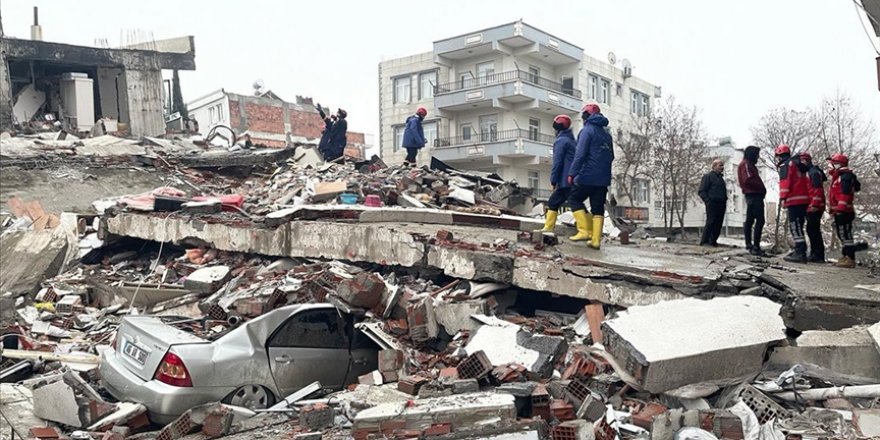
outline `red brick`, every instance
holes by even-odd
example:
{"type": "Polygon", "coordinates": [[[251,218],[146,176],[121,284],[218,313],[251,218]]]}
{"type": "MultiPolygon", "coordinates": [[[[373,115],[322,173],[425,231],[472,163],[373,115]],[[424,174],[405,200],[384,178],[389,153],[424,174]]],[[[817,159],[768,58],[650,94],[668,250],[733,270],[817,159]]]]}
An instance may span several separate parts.
{"type": "Polygon", "coordinates": [[[41,439],[53,439],[60,438],[60,435],[56,429],[52,427],[35,427],[30,429],[30,437],[41,439]]]}
{"type": "Polygon", "coordinates": [[[493,368],[484,352],[480,350],[467,357],[458,365],[457,369],[459,378],[464,379],[471,379],[473,378],[480,379],[486,376],[491,372],[493,368]]]}
{"type": "Polygon", "coordinates": [[[398,381],[398,391],[400,391],[414,396],[418,395],[419,389],[426,383],[430,381],[424,377],[418,376],[409,376],[404,378],[403,378],[398,381]]]}
{"type": "Polygon", "coordinates": [[[650,430],[653,423],[653,418],[658,415],[665,413],[668,409],[664,406],[656,403],[650,402],[645,405],[637,412],[632,415],[632,423],[642,428],[650,430]]]}
{"type": "Polygon", "coordinates": [[[450,433],[452,428],[450,423],[444,423],[442,424],[435,424],[428,428],[423,430],[423,435],[427,437],[430,436],[436,436],[445,435],[450,433]]]}
{"type": "Polygon", "coordinates": [[[406,420],[389,420],[391,421],[380,422],[380,431],[384,434],[390,434],[396,430],[402,430],[406,429],[406,420]]]}
{"type": "Polygon", "coordinates": [[[439,378],[445,378],[458,379],[458,372],[456,368],[454,367],[447,367],[449,368],[444,368],[440,370],[439,374],[439,378]]]}
{"type": "Polygon", "coordinates": [[[573,405],[564,401],[556,399],[551,402],[550,406],[550,410],[552,414],[557,420],[562,421],[574,420],[576,416],[573,405]]]}

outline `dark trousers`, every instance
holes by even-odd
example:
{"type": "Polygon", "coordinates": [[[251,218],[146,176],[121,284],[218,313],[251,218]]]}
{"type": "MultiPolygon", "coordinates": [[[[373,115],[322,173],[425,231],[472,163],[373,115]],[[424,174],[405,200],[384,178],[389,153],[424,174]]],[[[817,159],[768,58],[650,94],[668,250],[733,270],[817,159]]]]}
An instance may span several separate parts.
{"type": "Polygon", "coordinates": [[[341,157],[342,157],[344,149],[329,148],[323,152],[324,160],[327,162],[333,161],[341,157]]]}
{"type": "Polygon", "coordinates": [[[575,183],[570,192],[568,199],[568,205],[573,211],[582,210],[586,210],[585,201],[589,198],[590,206],[590,211],[592,215],[604,216],[604,206],[607,193],[607,187],[603,186],[581,186],[575,183]]]}
{"type": "Polygon", "coordinates": [[[407,154],[405,160],[407,162],[411,163],[415,163],[419,149],[417,148],[411,147],[407,147],[406,150],[407,150],[407,154]]]}
{"type": "Polygon", "coordinates": [[[745,194],[746,210],[746,219],[744,225],[744,229],[745,241],[747,249],[756,248],[760,248],[762,233],[765,222],[764,195],[758,194],[745,194]]]}
{"type": "Polygon", "coordinates": [[[806,234],[809,240],[810,256],[811,258],[824,260],[825,254],[825,249],[823,239],[821,232],[821,219],[824,211],[819,211],[817,212],[808,212],[806,215],[806,234]]]}
{"type": "Polygon", "coordinates": [[[843,246],[842,251],[842,255],[855,259],[855,246],[852,229],[852,224],[855,217],[855,213],[839,213],[834,216],[835,226],[835,231],[843,246]]]}
{"type": "Polygon", "coordinates": [[[706,222],[700,244],[705,244],[716,245],[721,232],[726,208],[726,200],[724,201],[710,201],[705,204],[706,210],[706,222]]]}
{"type": "Polygon", "coordinates": [[[557,186],[551,195],[548,201],[548,209],[552,210],[557,211],[564,205],[566,201],[569,197],[571,191],[571,187],[563,187],[557,186]]]}
{"type": "Polygon", "coordinates": [[[788,218],[789,228],[795,245],[794,252],[806,254],[806,241],[804,233],[804,229],[806,218],[807,205],[795,205],[787,208],[788,212],[788,218]]]}

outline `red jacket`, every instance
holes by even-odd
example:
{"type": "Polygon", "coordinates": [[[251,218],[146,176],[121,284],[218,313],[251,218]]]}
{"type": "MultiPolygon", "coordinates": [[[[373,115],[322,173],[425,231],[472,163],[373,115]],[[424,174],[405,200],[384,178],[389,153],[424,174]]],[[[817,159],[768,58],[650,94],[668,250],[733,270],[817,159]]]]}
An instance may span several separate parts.
{"type": "Polygon", "coordinates": [[[844,167],[839,169],[830,171],[832,178],[832,182],[829,191],[828,199],[829,203],[829,212],[833,214],[842,213],[854,213],[854,194],[860,190],[860,183],[850,168],[844,167]]]}
{"type": "Polygon", "coordinates": [[[778,165],[780,191],[779,196],[784,202],[785,207],[808,205],[810,201],[809,188],[809,179],[806,174],[807,170],[807,166],[800,162],[798,155],[794,157],[787,159],[778,165]]]}
{"type": "Polygon", "coordinates": [[[743,194],[755,194],[766,195],[766,188],[759,173],[756,165],[760,155],[760,148],[753,146],[749,146],[744,151],[743,159],[738,166],[738,181],[743,194]]]}
{"type": "Polygon", "coordinates": [[[827,179],[823,171],[818,166],[812,165],[807,173],[809,180],[809,192],[810,200],[808,208],[808,212],[824,212],[826,206],[826,202],[824,188],[824,183],[827,179]]]}

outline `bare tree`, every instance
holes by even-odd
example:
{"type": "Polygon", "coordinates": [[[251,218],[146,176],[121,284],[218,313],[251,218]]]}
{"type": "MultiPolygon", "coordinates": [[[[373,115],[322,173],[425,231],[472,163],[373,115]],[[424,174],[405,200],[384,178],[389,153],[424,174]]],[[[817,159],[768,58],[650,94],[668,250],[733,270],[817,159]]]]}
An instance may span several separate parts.
{"type": "Polygon", "coordinates": [[[615,138],[616,156],[615,160],[617,173],[615,179],[618,188],[617,195],[625,199],[623,203],[634,206],[634,183],[636,178],[649,178],[649,170],[652,152],[651,143],[655,135],[656,119],[650,116],[639,116],[633,115],[630,123],[623,129],[619,129],[615,138]]]}
{"type": "Polygon", "coordinates": [[[677,103],[671,95],[654,113],[657,122],[651,144],[652,157],[650,174],[656,188],[659,188],[662,198],[664,226],[667,233],[672,233],[676,221],[684,234],[684,220],[689,200],[696,191],[705,167],[707,149],[705,130],[699,116],[699,110],[695,107],[688,107],[677,103]]]}

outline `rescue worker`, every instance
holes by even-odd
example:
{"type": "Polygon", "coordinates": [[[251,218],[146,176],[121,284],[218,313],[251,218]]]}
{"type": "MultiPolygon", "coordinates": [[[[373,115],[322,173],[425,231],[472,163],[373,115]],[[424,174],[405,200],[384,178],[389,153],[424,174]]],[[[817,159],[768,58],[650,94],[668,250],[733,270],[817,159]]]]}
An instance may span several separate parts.
{"type": "Polygon", "coordinates": [[[860,190],[860,183],[856,176],[848,166],[848,155],[837,153],[828,158],[831,167],[830,172],[832,180],[828,196],[828,211],[834,218],[836,233],[843,246],[841,259],[834,266],[853,269],[856,265],[855,254],[855,245],[852,230],[852,224],[855,218],[854,201],[854,194],[860,190]]]}
{"type": "Polygon", "coordinates": [[[568,201],[576,222],[577,234],[569,238],[573,241],[581,241],[590,240],[589,247],[596,249],[600,248],[604,218],[604,206],[608,187],[611,182],[611,170],[614,157],[612,136],[608,127],[609,121],[601,112],[597,104],[586,104],[581,111],[584,124],[577,137],[576,150],[572,165],[568,173],[567,181],[572,187],[568,201]],[[588,214],[584,203],[588,198],[590,203],[590,213],[588,214]]]}
{"type": "Polygon", "coordinates": [[[807,152],[801,153],[801,161],[808,167],[807,176],[809,180],[809,203],[806,216],[806,234],[809,241],[809,245],[810,251],[808,257],[808,262],[817,263],[825,263],[825,250],[824,243],[821,231],[821,220],[826,207],[826,203],[824,183],[828,179],[821,168],[813,164],[811,154],[807,152]]]}
{"type": "Polygon", "coordinates": [[[803,263],[807,263],[806,248],[806,240],[804,234],[805,219],[809,202],[809,179],[807,175],[808,168],[802,162],[799,157],[792,157],[790,146],[783,144],[775,148],[776,165],[778,169],[780,190],[779,196],[788,212],[788,218],[789,228],[795,244],[793,251],[784,257],[784,261],[803,263]]]}
{"type": "Polygon", "coordinates": [[[327,116],[319,102],[315,106],[324,123],[324,129],[322,130],[318,149],[325,161],[332,160],[327,157],[331,157],[328,148],[330,137],[330,133],[332,126],[336,119],[335,115],[327,116]]]}
{"type": "Polygon", "coordinates": [[[698,191],[699,196],[705,204],[706,217],[706,221],[700,245],[703,246],[718,246],[717,241],[721,232],[726,209],[727,195],[726,184],[723,177],[724,162],[719,159],[715,159],[712,164],[711,170],[703,176],[698,191]]]}
{"type": "Polygon", "coordinates": [[[552,156],[553,160],[550,179],[553,192],[548,201],[548,208],[545,218],[545,224],[540,232],[552,232],[556,223],[559,211],[570,195],[571,185],[568,180],[569,170],[575,154],[576,144],[571,128],[572,120],[567,114],[554,117],[553,127],[556,132],[556,139],[553,146],[552,156]]]}
{"type": "Polygon", "coordinates": [[[327,149],[328,149],[328,157],[324,160],[332,161],[342,157],[344,153],[344,149],[347,144],[347,123],[346,119],[347,115],[346,111],[340,108],[335,115],[336,119],[330,128],[330,132],[327,149]]]}
{"type": "Polygon", "coordinates": [[[418,151],[426,145],[427,141],[424,135],[422,123],[427,114],[427,110],[423,107],[419,107],[414,115],[409,116],[406,121],[401,148],[402,147],[408,152],[404,161],[404,166],[415,165],[418,151]]]}
{"type": "Polygon", "coordinates": [[[756,146],[747,146],[744,152],[743,158],[738,167],[738,181],[746,202],[746,218],[744,224],[744,231],[746,247],[750,254],[758,256],[766,256],[760,247],[765,218],[764,199],[767,192],[766,188],[758,170],[757,165],[760,153],[760,148],[756,146]]]}

